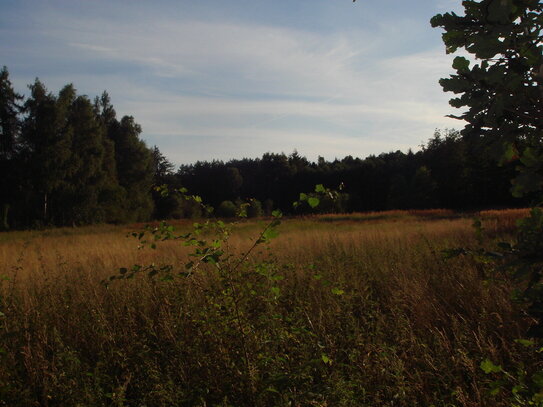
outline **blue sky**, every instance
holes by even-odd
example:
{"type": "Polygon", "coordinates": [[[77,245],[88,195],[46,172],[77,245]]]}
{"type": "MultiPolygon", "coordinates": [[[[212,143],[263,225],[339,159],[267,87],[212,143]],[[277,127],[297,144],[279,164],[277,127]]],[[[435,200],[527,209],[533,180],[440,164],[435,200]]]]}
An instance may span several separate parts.
{"type": "Polygon", "coordinates": [[[1,0],[0,27],[0,65],[6,65],[16,89],[22,93],[28,92],[26,86],[38,76],[53,93],[68,83],[73,83],[80,93],[93,97],[106,89],[119,115],[131,114],[143,128],[143,139],[150,145],[157,145],[172,162],[179,164],[203,160],[257,157],[266,152],[291,152],[295,149],[313,161],[320,155],[330,160],[350,155],[362,157],[387,151],[414,149],[431,137],[436,128],[461,128],[463,123],[444,117],[453,111],[437,81],[451,73],[452,56],[445,54],[440,30],[430,28],[429,19],[437,13],[459,9],[460,0],[323,0],[201,0],[197,1],[89,0],[1,0]]]}

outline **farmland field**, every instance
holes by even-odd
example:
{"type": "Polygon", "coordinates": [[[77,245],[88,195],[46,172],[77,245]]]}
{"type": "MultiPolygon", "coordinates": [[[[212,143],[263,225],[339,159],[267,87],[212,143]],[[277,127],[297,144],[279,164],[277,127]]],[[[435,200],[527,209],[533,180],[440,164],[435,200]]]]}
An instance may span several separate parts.
{"type": "MultiPolygon", "coordinates": [[[[282,220],[278,236],[244,256],[267,223],[265,219],[236,223],[226,244],[222,269],[211,262],[193,273],[186,272],[187,255],[195,249],[176,240],[160,242],[155,249],[138,247],[138,240],[126,236],[143,226],[100,226],[0,233],[0,405],[13,406],[254,406],[510,406],[505,383],[501,392],[491,391],[496,376],[484,372],[480,364],[488,359],[512,372],[531,363],[531,351],[516,340],[522,337],[529,322],[521,317],[518,305],[511,301],[512,284],[504,277],[492,273],[489,267],[469,257],[444,258],[443,249],[458,247],[494,247],[497,241],[510,241],[517,220],[528,213],[523,210],[493,211],[464,215],[445,210],[325,215],[282,220]],[[154,265],[155,276],[142,272],[127,280],[133,265],[154,265]],[[483,221],[484,241],[479,241],[472,227],[474,215],[483,221]]],[[[177,221],[175,227],[186,232],[192,228],[192,221],[177,221]]]]}

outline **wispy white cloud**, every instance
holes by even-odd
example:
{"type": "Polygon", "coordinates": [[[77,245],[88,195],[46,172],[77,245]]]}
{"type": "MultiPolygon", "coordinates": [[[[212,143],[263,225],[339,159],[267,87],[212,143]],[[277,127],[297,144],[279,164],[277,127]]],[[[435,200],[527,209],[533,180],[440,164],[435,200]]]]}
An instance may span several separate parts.
{"type": "MultiPolygon", "coordinates": [[[[415,147],[431,136],[434,128],[456,125],[444,116],[451,111],[437,81],[448,73],[451,58],[444,55],[442,47],[410,43],[408,50],[404,46],[411,30],[421,32],[429,23],[407,19],[395,22],[384,19],[370,28],[350,27],[327,32],[257,21],[169,17],[148,7],[123,19],[115,19],[115,13],[86,16],[66,15],[60,8],[44,14],[38,29],[56,49],[55,58],[71,62],[74,67],[71,72],[50,70],[43,80],[52,87],[71,81],[85,93],[97,93],[107,88],[120,114],[133,114],[144,129],[144,136],[150,144],[165,145],[164,152],[178,163],[199,159],[228,158],[259,155],[266,151],[289,151],[295,148],[314,159],[318,156],[364,155],[400,148],[415,147]]],[[[41,59],[53,64],[44,51],[41,59]]]]}

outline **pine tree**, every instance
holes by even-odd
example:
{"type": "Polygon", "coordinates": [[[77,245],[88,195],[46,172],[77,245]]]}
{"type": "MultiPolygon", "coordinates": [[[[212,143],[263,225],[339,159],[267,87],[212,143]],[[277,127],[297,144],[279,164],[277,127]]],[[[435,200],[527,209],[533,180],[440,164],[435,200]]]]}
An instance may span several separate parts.
{"type": "Polygon", "coordinates": [[[104,163],[106,156],[106,150],[104,140],[104,132],[103,128],[95,116],[93,106],[89,99],[84,96],[79,96],[74,99],[70,109],[69,125],[73,132],[72,151],[72,171],[70,175],[69,183],[71,188],[70,211],[70,220],[75,223],[88,223],[105,221],[105,213],[100,204],[101,195],[108,182],[108,178],[104,163]]]}
{"type": "Polygon", "coordinates": [[[126,214],[126,220],[131,220],[136,221],[149,219],[153,211],[153,203],[151,195],[151,189],[153,182],[153,157],[152,152],[139,137],[141,133],[141,128],[131,116],[124,116],[120,122],[114,121],[108,131],[108,136],[113,140],[115,148],[115,158],[119,185],[126,191],[126,198],[123,206],[126,214]]]}
{"type": "Polygon", "coordinates": [[[20,180],[17,162],[17,153],[19,148],[21,124],[19,115],[21,108],[17,102],[22,101],[22,96],[16,93],[12,86],[7,68],[4,66],[0,73],[0,173],[3,175],[0,179],[0,189],[2,192],[0,200],[0,230],[9,228],[9,222],[8,220],[10,208],[15,201],[16,187],[20,180]]]}
{"type": "Polygon", "coordinates": [[[105,90],[100,97],[96,97],[94,101],[94,112],[96,119],[100,124],[103,135],[102,140],[104,148],[103,169],[106,178],[104,186],[99,198],[99,204],[102,208],[104,213],[104,221],[109,222],[118,223],[123,221],[126,216],[123,206],[126,200],[126,190],[119,185],[117,173],[117,168],[115,156],[115,145],[112,139],[108,135],[111,129],[118,124],[116,117],[116,112],[111,103],[108,93],[105,90]]]}
{"type": "Polygon", "coordinates": [[[26,116],[22,127],[22,157],[25,167],[26,193],[29,206],[27,210],[28,216],[27,222],[33,222],[38,221],[46,223],[50,222],[50,200],[65,181],[68,174],[71,157],[71,141],[72,133],[66,125],[66,117],[70,100],[74,97],[73,88],[66,88],[63,93],[61,102],[57,107],[57,100],[38,79],[29,87],[31,94],[25,103],[24,108],[26,116]]]}

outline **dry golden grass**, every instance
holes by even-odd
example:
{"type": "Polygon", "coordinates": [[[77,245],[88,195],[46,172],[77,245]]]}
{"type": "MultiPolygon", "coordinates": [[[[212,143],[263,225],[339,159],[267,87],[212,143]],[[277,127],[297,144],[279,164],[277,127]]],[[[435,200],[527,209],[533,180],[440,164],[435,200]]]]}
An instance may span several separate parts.
{"type": "MultiPolygon", "coordinates": [[[[470,218],[444,210],[313,216],[305,219],[285,219],[269,248],[259,248],[241,268],[221,277],[208,268],[193,276],[164,283],[144,276],[103,285],[101,281],[134,264],[170,264],[183,271],[189,249],[174,241],[164,242],[155,249],[137,249],[137,240],[125,236],[142,225],[126,227],[98,226],[86,228],[3,234],[0,238],[0,274],[9,279],[0,282],[0,309],[5,315],[0,332],[0,399],[9,405],[224,406],[412,406],[416,405],[455,406],[507,406],[506,397],[491,398],[486,390],[489,380],[479,369],[480,361],[487,357],[510,367],[530,360],[523,348],[514,342],[527,326],[510,300],[510,285],[504,281],[487,282],[482,268],[467,257],[445,261],[440,251],[445,248],[477,245],[470,218]],[[278,280],[261,277],[268,274],[278,280]]],[[[517,218],[525,212],[517,211],[489,211],[479,214],[489,236],[507,240],[517,218]]],[[[229,246],[234,256],[247,250],[263,228],[265,220],[242,222],[234,226],[229,246]]],[[[176,222],[181,229],[189,231],[191,222],[176,222]]]]}
{"type": "MultiPolygon", "coordinates": [[[[145,264],[156,262],[180,265],[185,263],[189,249],[178,242],[164,242],[155,251],[148,248],[139,251],[137,240],[128,235],[133,231],[139,230],[146,225],[139,224],[130,226],[93,226],[74,229],[66,228],[42,231],[16,232],[11,236],[6,232],[0,242],[0,268],[8,278],[16,271],[19,279],[38,279],[42,276],[52,276],[69,270],[83,273],[89,277],[104,278],[115,272],[118,268],[133,264],[145,264]]],[[[327,248],[333,247],[351,251],[362,250],[367,246],[389,248],[392,243],[410,245],[421,240],[439,242],[443,248],[456,241],[473,240],[472,219],[466,218],[440,219],[451,215],[450,211],[434,210],[430,211],[394,211],[344,215],[324,215],[301,219],[286,219],[280,227],[280,238],[273,242],[273,246],[283,259],[309,260],[327,248]]],[[[246,249],[259,234],[266,221],[262,220],[254,222],[246,221],[236,224],[230,243],[232,248],[246,249]]],[[[488,229],[498,231],[503,228],[502,218],[493,213],[484,217],[489,218],[488,229]]],[[[175,220],[174,225],[181,230],[190,230],[192,222],[175,220]]],[[[505,219],[511,219],[507,211],[505,219]]]]}

